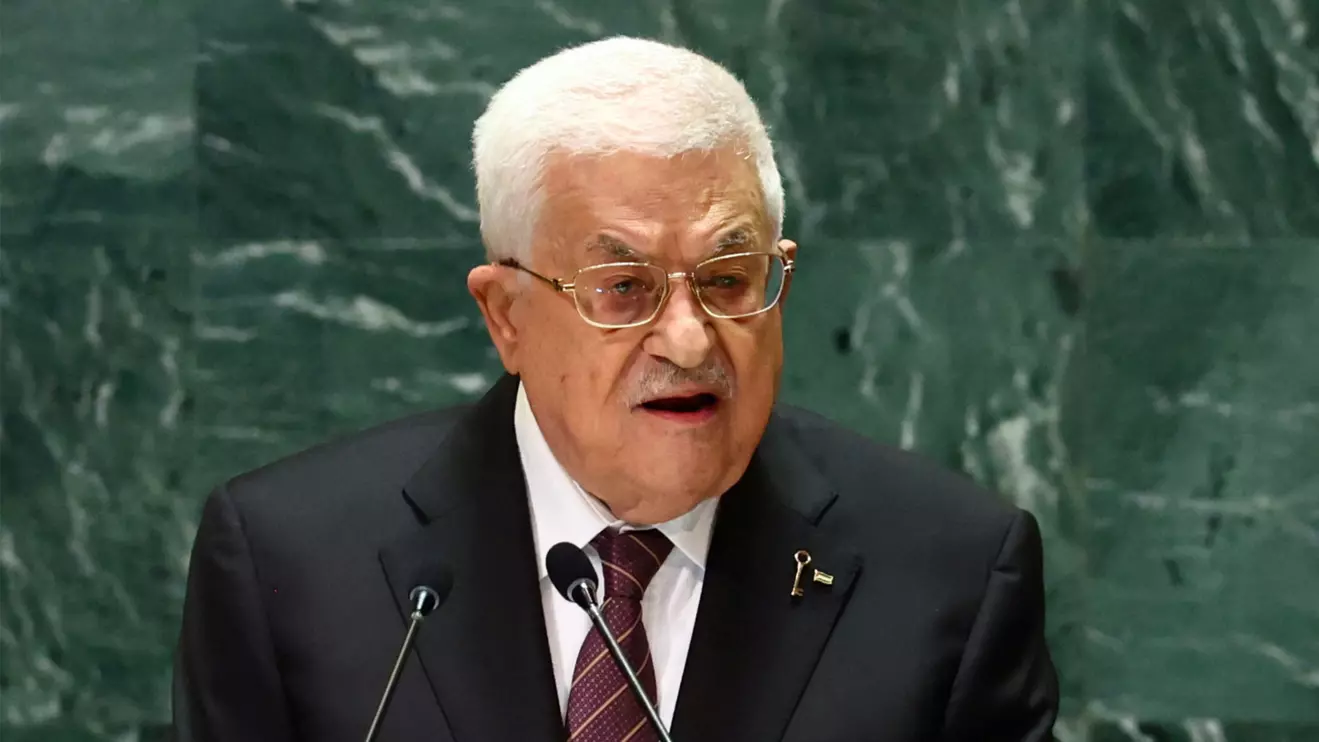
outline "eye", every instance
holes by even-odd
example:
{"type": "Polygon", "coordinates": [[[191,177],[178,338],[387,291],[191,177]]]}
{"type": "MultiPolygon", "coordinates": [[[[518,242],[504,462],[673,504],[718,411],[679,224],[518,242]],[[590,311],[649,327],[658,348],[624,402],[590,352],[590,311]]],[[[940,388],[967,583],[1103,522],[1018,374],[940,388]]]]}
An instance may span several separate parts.
{"type": "Polygon", "coordinates": [[[641,289],[636,278],[622,278],[614,281],[606,287],[608,292],[620,295],[626,295],[641,289]]]}
{"type": "Polygon", "coordinates": [[[745,274],[738,271],[730,271],[727,270],[707,276],[701,281],[701,285],[707,288],[719,290],[724,290],[735,289],[745,285],[747,281],[745,274]]]}
{"type": "Polygon", "coordinates": [[[654,290],[654,278],[636,270],[623,269],[602,271],[605,275],[594,277],[588,282],[594,292],[616,298],[629,297],[646,294],[654,290]]]}

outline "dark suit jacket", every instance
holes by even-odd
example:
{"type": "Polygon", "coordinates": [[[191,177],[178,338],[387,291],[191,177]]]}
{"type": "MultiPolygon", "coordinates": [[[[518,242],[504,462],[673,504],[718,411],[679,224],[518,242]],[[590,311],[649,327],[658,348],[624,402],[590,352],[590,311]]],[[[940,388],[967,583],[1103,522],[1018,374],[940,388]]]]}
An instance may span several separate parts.
{"type": "MultiPolygon", "coordinates": [[[[209,496],[196,538],[176,667],[174,728],[181,739],[261,742],[358,740],[364,736],[405,631],[405,599],[411,587],[443,563],[454,575],[453,591],[420,630],[416,656],[407,666],[379,739],[478,742],[565,740],[542,613],[526,490],[512,424],[517,380],[507,376],[473,407],[414,416],[303,453],[232,480],[209,496]]],[[[966,481],[801,411],[778,409],[743,479],[721,499],[696,623],[672,727],[675,741],[819,742],[1048,739],[1058,700],[1055,673],[1045,645],[1040,535],[1033,517],[966,481]],[[803,599],[790,598],[796,550],[836,578],[831,586],[809,582],[803,599]]]]}

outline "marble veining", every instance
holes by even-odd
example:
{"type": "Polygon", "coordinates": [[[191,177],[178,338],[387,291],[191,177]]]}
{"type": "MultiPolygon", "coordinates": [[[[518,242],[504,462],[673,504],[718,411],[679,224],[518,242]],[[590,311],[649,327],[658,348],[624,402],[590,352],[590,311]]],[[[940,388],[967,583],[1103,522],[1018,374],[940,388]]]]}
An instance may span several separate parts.
{"type": "Polygon", "coordinates": [[[0,6],[0,300],[0,731],[12,740],[164,740],[171,660],[191,540],[203,496],[222,479],[343,431],[481,395],[500,371],[462,277],[482,256],[468,147],[471,123],[501,80],[553,49],[608,34],[638,34],[693,46],[744,78],[771,126],[790,204],[786,232],[802,244],[801,269],[787,305],[784,398],[975,477],[1038,516],[1046,539],[1050,643],[1062,677],[1065,709],[1055,731],[1062,742],[1125,740],[1259,742],[1319,741],[1319,601],[1307,587],[1319,579],[1319,358],[1312,341],[1319,308],[1319,6],[1307,0],[961,0],[957,3],[749,0],[601,3],[590,0],[233,0],[192,6],[77,0],[0,6]]]}

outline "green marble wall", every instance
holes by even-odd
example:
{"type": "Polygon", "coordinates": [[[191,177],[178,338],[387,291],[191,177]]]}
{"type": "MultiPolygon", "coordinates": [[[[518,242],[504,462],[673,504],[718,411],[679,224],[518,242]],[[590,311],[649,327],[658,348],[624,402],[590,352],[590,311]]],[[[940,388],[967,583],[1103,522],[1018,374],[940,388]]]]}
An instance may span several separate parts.
{"type": "Polygon", "coordinates": [[[1319,5],[1311,0],[732,0],[605,2],[597,0],[211,0],[196,6],[135,0],[0,4],[0,574],[0,728],[5,740],[161,739],[169,671],[189,544],[202,499],[215,481],[331,435],[417,409],[473,398],[498,370],[460,277],[480,257],[467,144],[469,126],[497,82],[559,46],[619,32],[684,42],[732,67],[760,100],[779,144],[790,200],[789,232],[802,243],[802,274],[789,306],[786,396],[882,439],[920,450],[995,487],[1040,516],[1047,536],[1051,640],[1067,693],[1061,740],[1319,740],[1319,131],[1319,5]]]}

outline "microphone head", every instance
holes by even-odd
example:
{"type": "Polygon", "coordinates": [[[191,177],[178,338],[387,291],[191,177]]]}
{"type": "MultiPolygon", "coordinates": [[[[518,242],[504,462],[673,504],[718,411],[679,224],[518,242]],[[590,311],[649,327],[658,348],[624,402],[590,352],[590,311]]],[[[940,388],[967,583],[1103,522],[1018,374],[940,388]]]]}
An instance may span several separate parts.
{"type": "Polygon", "coordinates": [[[453,586],[453,577],[451,572],[445,565],[435,564],[427,567],[423,573],[419,575],[409,595],[409,606],[413,612],[425,617],[435,610],[448,596],[453,586]]]}
{"type": "Polygon", "coordinates": [[[414,612],[424,617],[430,614],[438,605],[440,601],[439,592],[427,585],[419,585],[414,587],[409,596],[409,602],[414,612]]]}
{"type": "Polygon", "coordinates": [[[568,542],[561,542],[551,547],[546,557],[546,566],[549,577],[557,590],[563,597],[585,608],[593,601],[598,581],[598,576],[590,560],[581,548],[568,542]],[[587,590],[581,590],[583,585],[588,586],[587,590]]]}

